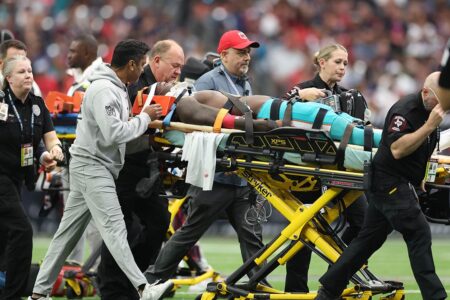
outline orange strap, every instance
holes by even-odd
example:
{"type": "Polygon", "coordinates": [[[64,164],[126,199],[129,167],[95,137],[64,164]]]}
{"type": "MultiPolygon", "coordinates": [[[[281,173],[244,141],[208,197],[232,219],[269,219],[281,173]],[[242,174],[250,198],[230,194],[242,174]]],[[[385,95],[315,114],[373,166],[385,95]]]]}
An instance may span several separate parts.
{"type": "Polygon", "coordinates": [[[228,109],[221,108],[218,113],[215,120],[213,127],[213,132],[218,133],[222,132],[221,131],[223,120],[224,119],[226,115],[229,111],[228,109]]]}
{"type": "Polygon", "coordinates": [[[142,107],[144,103],[143,102],[143,97],[142,95],[144,91],[148,89],[148,87],[144,87],[143,89],[139,90],[137,94],[136,99],[138,102],[138,106],[141,107],[142,107]]]}

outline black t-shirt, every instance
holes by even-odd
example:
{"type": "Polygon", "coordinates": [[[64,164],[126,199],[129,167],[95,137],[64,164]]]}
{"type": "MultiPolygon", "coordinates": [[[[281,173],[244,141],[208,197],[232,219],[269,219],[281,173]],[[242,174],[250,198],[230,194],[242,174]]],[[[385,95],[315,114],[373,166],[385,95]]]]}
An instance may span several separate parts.
{"type": "Polygon", "coordinates": [[[8,176],[16,182],[22,180],[30,169],[30,167],[20,167],[21,155],[21,145],[33,143],[33,152],[36,156],[39,144],[44,134],[54,130],[53,124],[48,110],[42,98],[30,93],[24,103],[15,97],[8,87],[5,91],[4,102],[8,104],[8,117],[6,121],[0,121],[0,173],[8,176]],[[10,102],[10,96],[23,124],[23,133],[21,129],[20,123],[10,102]],[[34,114],[33,129],[33,137],[31,131],[31,125],[32,113],[34,114]]]}
{"type": "Polygon", "coordinates": [[[394,142],[404,135],[414,132],[424,125],[429,116],[430,112],[425,110],[420,93],[406,96],[402,98],[391,107],[386,117],[381,140],[380,145],[373,161],[373,166],[375,171],[385,173],[410,182],[415,185],[419,185],[424,177],[427,163],[437,143],[437,129],[414,152],[407,156],[400,159],[394,159],[390,148],[393,142],[394,142]]]}
{"type": "Polygon", "coordinates": [[[148,87],[153,84],[157,82],[156,81],[155,77],[152,72],[149,65],[145,65],[143,72],[136,83],[133,83],[128,86],[128,94],[131,102],[134,104],[135,99],[139,90],[143,89],[144,87],[148,87]]]}
{"type": "Polygon", "coordinates": [[[319,74],[316,74],[316,75],[313,79],[299,83],[299,84],[296,85],[301,88],[301,89],[315,87],[313,88],[324,89],[331,91],[333,95],[338,95],[342,93],[343,92],[347,91],[347,89],[337,84],[335,84],[333,88],[331,88],[320,78],[319,74]]]}

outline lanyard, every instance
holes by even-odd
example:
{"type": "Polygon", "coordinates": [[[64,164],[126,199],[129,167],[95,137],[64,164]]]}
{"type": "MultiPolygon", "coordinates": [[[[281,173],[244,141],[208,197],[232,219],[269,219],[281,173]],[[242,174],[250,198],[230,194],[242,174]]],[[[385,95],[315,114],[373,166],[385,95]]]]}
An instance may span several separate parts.
{"type": "MultiPolygon", "coordinates": [[[[11,96],[11,90],[8,94],[10,103],[12,107],[16,117],[18,120],[20,126],[22,137],[23,138],[25,133],[24,132],[23,123],[19,114],[16,107],[15,106],[11,96]]],[[[34,114],[35,113],[31,112],[31,125],[30,123],[31,129],[31,140],[33,140],[34,130],[34,114]]]]}
{"type": "MultiPolygon", "coordinates": [[[[224,69],[223,65],[220,65],[221,70],[223,71],[225,76],[237,95],[243,96],[239,93],[239,92],[236,86],[225,69],[224,69]]],[[[243,88],[245,93],[245,82],[244,84],[244,87],[243,88]]]]}

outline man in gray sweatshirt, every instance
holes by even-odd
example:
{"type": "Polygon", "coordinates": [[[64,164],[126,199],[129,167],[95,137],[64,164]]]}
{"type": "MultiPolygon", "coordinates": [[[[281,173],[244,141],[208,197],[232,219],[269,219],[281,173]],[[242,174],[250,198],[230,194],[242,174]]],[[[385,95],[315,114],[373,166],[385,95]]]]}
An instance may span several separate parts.
{"type": "Polygon", "coordinates": [[[32,296],[27,299],[48,299],[54,283],[67,257],[74,247],[92,218],[109,250],[120,267],[139,292],[141,299],[149,300],[158,299],[174,285],[170,282],[151,287],[135,263],[127,241],[127,234],[122,212],[119,204],[114,182],[123,166],[126,143],[140,136],[148,129],[148,122],[161,116],[161,105],[148,105],[137,117],[130,117],[130,103],[127,93],[127,83],[136,82],[142,72],[145,61],[145,55],[149,49],[146,44],[135,40],[124,40],[115,47],[110,67],[106,64],[100,64],[89,79],[91,83],[85,94],[78,120],[75,140],[70,150],[72,158],[69,165],[70,183],[70,192],[60,225],[50,245],[37,277],[32,296]]]}

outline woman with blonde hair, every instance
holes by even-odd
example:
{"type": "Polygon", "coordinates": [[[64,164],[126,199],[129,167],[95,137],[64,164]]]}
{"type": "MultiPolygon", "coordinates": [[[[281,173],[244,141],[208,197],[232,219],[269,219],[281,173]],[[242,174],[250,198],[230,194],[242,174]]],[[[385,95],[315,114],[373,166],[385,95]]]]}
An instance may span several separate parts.
{"type": "MultiPolygon", "coordinates": [[[[325,46],[315,53],[313,60],[314,65],[317,67],[318,71],[313,79],[299,83],[287,94],[288,98],[297,96],[303,99],[302,94],[306,89],[310,90],[313,88],[320,90],[325,90],[334,95],[340,95],[340,104],[343,111],[348,113],[354,117],[365,120],[365,109],[356,111],[351,109],[347,104],[347,100],[360,97],[366,108],[364,97],[358,92],[351,92],[339,84],[345,75],[348,62],[348,50],[343,46],[337,43],[325,46]]],[[[309,292],[308,283],[308,273],[311,256],[311,250],[304,246],[300,251],[287,262],[286,267],[286,275],[285,292],[309,292]]],[[[368,205],[365,196],[361,196],[349,207],[344,212],[348,226],[342,235],[342,239],[347,245],[357,235],[363,224],[365,211],[368,205]]],[[[321,194],[321,187],[318,183],[313,191],[306,193],[302,193],[300,197],[304,202],[314,202],[321,194]]]]}
{"type": "Polygon", "coordinates": [[[6,282],[1,297],[3,299],[20,299],[26,287],[32,256],[32,226],[22,206],[20,198],[20,191],[24,181],[28,187],[34,186],[34,173],[35,161],[39,160],[48,170],[56,166],[56,161],[64,158],[60,142],[56,135],[49,113],[42,98],[31,93],[33,78],[31,63],[27,56],[17,55],[4,60],[2,72],[4,76],[2,88],[4,97],[0,97],[0,157],[0,228],[8,232],[7,240],[1,242],[6,244],[6,282]],[[43,139],[47,151],[39,155],[38,146],[43,139]]]}

